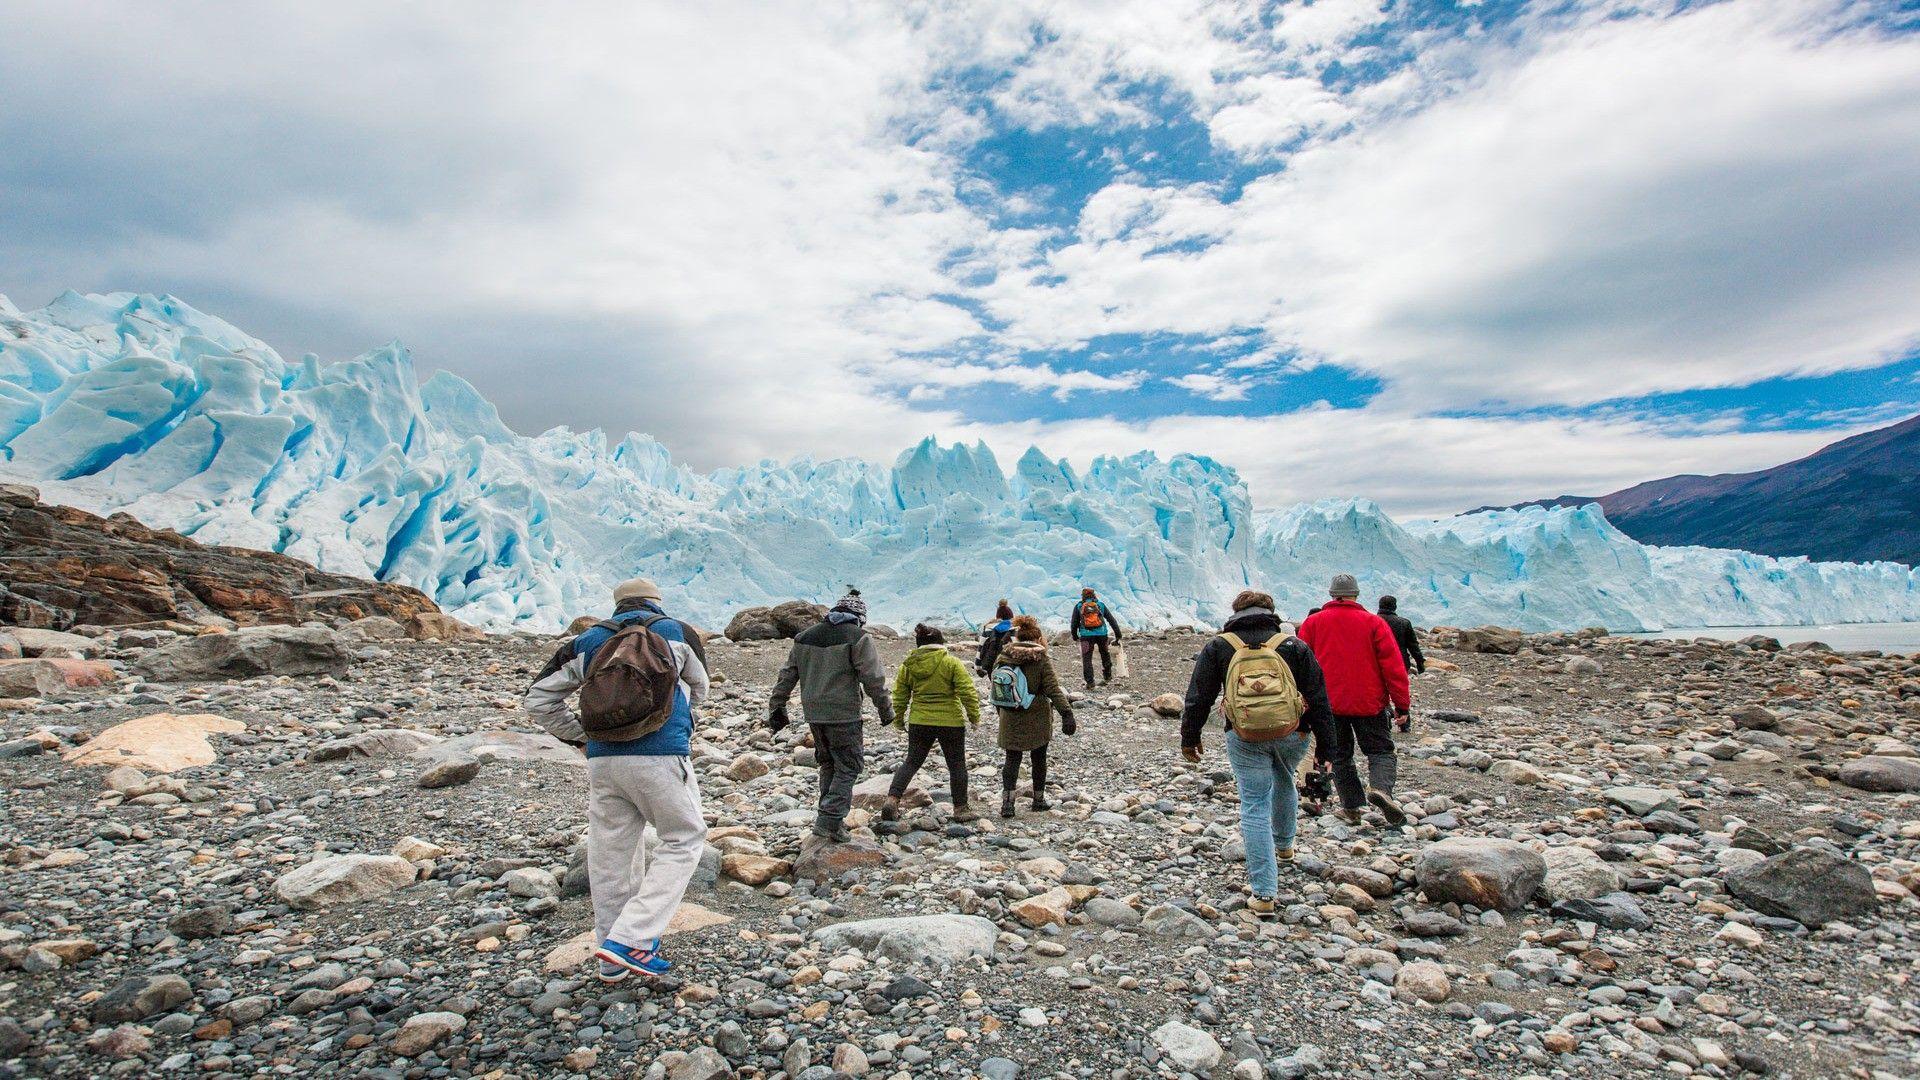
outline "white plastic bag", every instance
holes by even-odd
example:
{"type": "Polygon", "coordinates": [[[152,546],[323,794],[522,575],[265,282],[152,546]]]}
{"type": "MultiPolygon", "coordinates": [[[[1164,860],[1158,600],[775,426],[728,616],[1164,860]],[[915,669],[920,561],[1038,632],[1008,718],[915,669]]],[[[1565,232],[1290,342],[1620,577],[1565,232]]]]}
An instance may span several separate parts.
{"type": "Polygon", "coordinates": [[[1116,643],[1113,648],[1114,658],[1114,665],[1113,674],[1116,679],[1125,679],[1129,677],[1130,671],[1126,649],[1123,643],[1116,643]]]}

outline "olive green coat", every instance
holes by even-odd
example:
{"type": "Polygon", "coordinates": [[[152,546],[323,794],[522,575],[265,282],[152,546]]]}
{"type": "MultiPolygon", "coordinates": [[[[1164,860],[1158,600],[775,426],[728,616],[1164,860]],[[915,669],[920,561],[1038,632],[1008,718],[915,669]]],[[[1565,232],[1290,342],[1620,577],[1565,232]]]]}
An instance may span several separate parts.
{"type": "Polygon", "coordinates": [[[1052,713],[1057,711],[1062,718],[1072,717],[1071,703],[1056,674],[1044,646],[1036,643],[1017,641],[1003,647],[994,667],[1017,666],[1024,671],[1029,689],[1034,695],[1033,705],[1024,710],[997,708],[999,721],[997,743],[1001,749],[1011,751],[1029,751],[1048,746],[1053,734],[1052,713]]]}
{"type": "Polygon", "coordinates": [[[905,658],[895,676],[892,701],[896,724],[955,727],[980,721],[980,698],[970,670],[943,646],[938,644],[918,647],[905,658]]]}

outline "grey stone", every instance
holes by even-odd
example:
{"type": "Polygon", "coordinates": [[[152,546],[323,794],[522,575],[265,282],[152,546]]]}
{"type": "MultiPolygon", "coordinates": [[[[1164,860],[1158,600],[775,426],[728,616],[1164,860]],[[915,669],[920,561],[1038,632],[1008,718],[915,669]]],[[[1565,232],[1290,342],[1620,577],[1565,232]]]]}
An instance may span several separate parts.
{"type": "Polygon", "coordinates": [[[990,920],[977,916],[953,914],[938,914],[862,920],[829,925],[813,933],[816,940],[827,953],[855,947],[871,955],[885,956],[897,962],[947,964],[977,956],[991,957],[998,938],[998,929],[990,920]]]}
{"type": "Polygon", "coordinates": [[[1878,901],[1870,873],[1862,864],[1817,848],[1796,848],[1755,864],[1727,872],[1723,879],[1729,890],[1756,912],[1795,920],[1815,929],[1828,922],[1866,917],[1874,914],[1878,901]]]}
{"type": "Polygon", "coordinates": [[[345,674],[353,656],[343,641],[332,631],[318,627],[269,626],[183,638],[144,654],[133,664],[139,672],[157,681],[209,681],[265,675],[345,674]]]}
{"type": "Polygon", "coordinates": [[[1501,911],[1513,911],[1527,904],[1545,879],[1547,866],[1542,856],[1521,844],[1506,839],[1449,837],[1423,849],[1416,863],[1417,882],[1432,903],[1456,902],[1501,911]]]}

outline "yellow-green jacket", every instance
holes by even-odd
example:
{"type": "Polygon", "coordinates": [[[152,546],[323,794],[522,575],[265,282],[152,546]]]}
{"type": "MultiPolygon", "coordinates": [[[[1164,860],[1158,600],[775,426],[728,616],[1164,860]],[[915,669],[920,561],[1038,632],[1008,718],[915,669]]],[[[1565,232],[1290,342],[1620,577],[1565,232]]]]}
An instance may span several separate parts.
{"type": "Polygon", "coordinates": [[[892,700],[896,722],[917,725],[958,727],[965,723],[977,725],[980,719],[980,703],[977,689],[969,670],[942,645],[935,644],[918,647],[906,657],[899,668],[894,681],[892,700]]]}

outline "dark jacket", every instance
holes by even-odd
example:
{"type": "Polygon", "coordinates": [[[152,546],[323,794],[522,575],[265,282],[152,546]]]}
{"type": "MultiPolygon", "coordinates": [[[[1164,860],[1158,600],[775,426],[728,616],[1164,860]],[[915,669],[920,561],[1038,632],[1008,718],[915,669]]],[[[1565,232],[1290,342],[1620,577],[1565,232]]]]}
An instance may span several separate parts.
{"type": "Polygon", "coordinates": [[[1410,621],[1390,609],[1384,609],[1378,612],[1381,619],[1387,623],[1402,653],[1404,664],[1410,670],[1424,673],[1425,662],[1414,626],[1410,621]]]}
{"type": "MultiPolygon", "coordinates": [[[[1228,667],[1235,650],[1224,638],[1216,636],[1204,647],[1196,659],[1183,709],[1181,743],[1183,747],[1200,747],[1203,727],[1222,691],[1228,667]]],[[[1325,760],[1331,756],[1332,738],[1331,712],[1321,669],[1310,649],[1297,639],[1287,638],[1277,650],[1289,668],[1307,707],[1300,728],[1313,733],[1315,758],[1325,760]]],[[[1256,608],[1238,612],[1221,628],[1223,633],[1234,633],[1249,645],[1262,645],[1280,631],[1280,621],[1273,612],[1256,608]]]]}
{"type": "Polygon", "coordinates": [[[1331,710],[1340,716],[1373,717],[1381,715],[1390,705],[1402,711],[1411,707],[1409,676],[1397,641],[1385,622],[1352,599],[1334,599],[1300,625],[1299,636],[1311,648],[1324,673],[1331,710]]]}
{"type": "Polygon", "coordinates": [[[1013,628],[1010,620],[1000,620],[983,628],[979,653],[975,666],[976,670],[983,675],[989,673],[994,666],[999,653],[1013,638],[1013,628]]]}
{"type": "Polygon", "coordinates": [[[1090,601],[1084,598],[1075,603],[1070,613],[1070,625],[1076,639],[1111,637],[1115,641],[1121,640],[1121,628],[1104,602],[1095,598],[1090,601]],[[1098,628],[1086,628],[1082,623],[1082,607],[1090,602],[1096,605],[1101,617],[1102,623],[1098,628]]]}
{"type": "Polygon", "coordinates": [[[1008,644],[999,654],[996,667],[1019,667],[1025,674],[1029,691],[1035,696],[1032,705],[1024,710],[998,708],[997,744],[1001,749],[1015,752],[1035,750],[1049,745],[1053,733],[1052,712],[1057,712],[1063,719],[1072,718],[1071,703],[1052,666],[1045,646],[1037,643],[1016,641],[1008,644]]]}
{"type": "Polygon", "coordinates": [[[849,619],[840,622],[831,618],[796,635],[787,660],[774,685],[769,702],[771,710],[784,709],[796,687],[800,690],[805,722],[812,724],[859,723],[863,695],[872,702],[882,722],[891,723],[894,718],[888,685],[876,646],[862,623],[849,619]]]}

